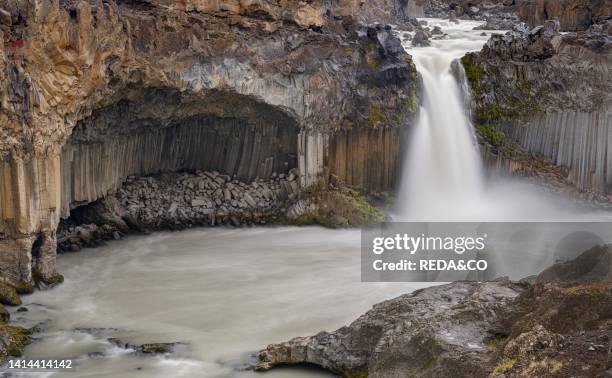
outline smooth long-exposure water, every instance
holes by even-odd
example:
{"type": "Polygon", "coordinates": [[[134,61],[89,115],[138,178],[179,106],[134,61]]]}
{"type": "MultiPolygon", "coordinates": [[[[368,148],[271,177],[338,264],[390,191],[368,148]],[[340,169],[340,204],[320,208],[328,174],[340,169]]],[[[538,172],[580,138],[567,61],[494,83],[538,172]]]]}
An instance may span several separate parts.
{"type": "Polygon", "coordinates": [[[429,27],[440,26],[447,35],[438,39],[432,39],[430,47],[411,47],[407,41],[404,45],[412,56],[422,81],[422,101],[416,125],[410,136],[401,195],[402,213],[408,214],[412,217],[430,218],[451,212],[466,213],[466,204],[470,206],[482,198],[484,190],[483,183],[484,177],[477,144],[466,106],[465,100],[469,95],[460,75],[452,73],[451,64],[467,52],[480,50],[489,37],[480,35],[481,31],[471,30],[480,23],[464,21],[459,24],[455,24],[447,20],[428,19],[429,27]]]}
{"type": "MultiPolygon", "coordinates": [[[[335,231],[316,227],[286,228],[226,229],[205,229],[131,237],[99,248],[58,257],[58,269],[66,276],[63,284],[49,291],[39,291],[23,298],[29,312],[13,314],[13,318],[30,326],[42,322],[43,333],[35,335],[37,340],[25,350],[26,358],[72,358],[75,362],[77,376],[166,377],[247,377],[256,373],[239,370],[254,358],[250,355],[270,343],[333,329],[349,323],[376,303],[428,284],[409,284],[360,283],[360,231],[335,231]],[[188,343],[171,356],[145,357],[135,355],[108,342],[110,336],[133,343],[178,341],[188,343]]],[[[266,377],[295,377],[326,376],[323,372],[294,369],[266,372],[266,377]]],[[[52,376],[75,376],[59,371],[52,376]]]]}

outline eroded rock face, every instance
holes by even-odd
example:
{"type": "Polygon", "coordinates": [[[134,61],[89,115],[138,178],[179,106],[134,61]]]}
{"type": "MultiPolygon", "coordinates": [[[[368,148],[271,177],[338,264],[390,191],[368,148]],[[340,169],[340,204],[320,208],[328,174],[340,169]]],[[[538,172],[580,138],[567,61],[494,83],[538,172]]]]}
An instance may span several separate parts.
{"type": "Polygon", "coordinates": [[[385,175],[371,181],[359,179],[382,150],[394,161],[400,147],[381,146],[363,154],[367,159],[351,162],[358,144],[328,155],[328,147],[337,131],[368,135],[363,130],[389,130],[388,135],[395,135],[416,110],[416,70],[399,42],[385,26],[366,26],[359,23],[377,20],[401,23],[407,3],[395,0],[322,2],[260,1],[142,1],[44,1],[9,5],[2,11],[0,58],[0,246],[0,276],[9,283],[32,282],[33,275],[50,284],[60,280],[54,268],[55,232],[60,216],[66,216],[70,208],[100,199],[117,189],[128,175],[149,175],[161,166],[169,170],[192,169],[219,169],[245,180],[299,168],[301,188],[325,179],[325,167],[330,161],[354,163],[355,183],[362,191],[391,189],[397,171],[396,167],[377,169],[385,175]],[[193,152],[201,147],[192,126],[209,128],[199,136],[209,140],[210,133],[230,138],[235,130],[252,137],[249,146],[222,141],[213,143],[222,148],[223,163],[214,162],[213,152],[193,152]],[[191,147],[177,144],[171,133],[189,128],[183,140],[192,143],[191,147]]]}
{"type": "Polygon", "coordinates": [[[421,377],[442,376],[465,377],[568,376],[597,376],[608,370],[608,346],[612,336],[612,283],[609,279],[612,250],[610,246],[596,248],[598,259],[607,261],[607,274],[598,274],[600,267],[591,264],[594,252],[588,251],[574,261],[554,266],[537,278],[535,284],[510,282],[506,280],[479,283],[461,282],[427,288],[380,303],[350,325],[331,332],[324,332],[308,337],[299,337],[283,343],[270,345],[260,353],[260,362],[255,369],[266,370],[279,364],[314,363],[346,377],[421,377]],[[563,280],[567,271],[576,272],[570,282],[563,280]],[[551,278],[551,271],[557,272],[561,282],[551,278]]]}
{"type": "Polygon", "coordinates": [[[481,20],[486,20],[490,22],[493,29],[502,28],[503,24],[495,27],[493,25],[507,19],[509,21],[513,20],[518,21],[517,13],[517,8],[514,0],[420,0],[416,0],[417,3],[422,3],[425,15],[429,17],[452,18],[459,18],[481,20]]]}
{"type": "Polygon", "coordinates": [[[559,20],[561,31],[584,31],[593,25],[610,19],[612,12],[612,4],[605,0],[414,0],[422,10],[425,16],[432,17],[472,19],[488,21],[484,29],[495,30],[508,30],[521,21],[525,22],[532,27],[541,25],[550,20],[559,20]]]}
{"type": "Polygon", "coordinates": [[[508,305],[523,291],[524,287],[505,281],[490,283],[477,283],[461,282],[424,289],[376,305],[367,313],[348,326],[333,332],[322,332],[314,336],[297,338],[285,343],[272,345],[261,352],[259,369],[266,369],[276,364],[310,362],[327,368],[344,376],[392,377],[423,376],[424,372],[436,376],[456,376],[458,365],[463,368],[464,376],[486,376],[488,365],[487,341],[496,337],[498,325],[511,309],[508,305]]]}
{"type": "Polygon", "coordinates": [[[476,128],[482,137],[501,154],[513,158],[514,154],[511,144],[505,143],[504,135],[518,141],[518,145],[528,152],[542,155],[557,165],[567,168],[565,179],[581,190],[601,193],[607,196],[612,193],[609,152],[612,147],[605,135],[612,129],[612,99],[608,77],[612,64],[612,40],[608,31],[608,23],[597,25],[585,32],[560,34],[558,22],[548,21],[544,25],[532,28],[517,26],[513,31],[503,35],[493,35],[481,52],[466,55],[462,60],[470,84],[475,105],[476,128]]]}
{"type": "Polygon", "coordinates": [[[518,12],[522,20],[526,21],[532,26],[543,24],[546,20],[559,19],[561,30],[566,31],[579,31],[588,29],[592,25],[610,19],[612,12],[612,5],[609,1],[603,0],[517,0],[518,12]]]}

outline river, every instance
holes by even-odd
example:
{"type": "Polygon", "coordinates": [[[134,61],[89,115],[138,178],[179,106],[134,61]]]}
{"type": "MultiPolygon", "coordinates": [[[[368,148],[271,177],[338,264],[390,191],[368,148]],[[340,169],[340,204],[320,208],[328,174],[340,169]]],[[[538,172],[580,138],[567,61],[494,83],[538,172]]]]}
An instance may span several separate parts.
{"type": "MultiPolygon", "coordinates": [[[[268,344],[339,327],[349,323],[376,303],[432,284],[424,283],[360,283],[360,230],[330,230],[317,227],[239,229],[215,228],[129,237],[99,248],[58,256],[58,269],[65,277],[65,283],[48,291],[38,291],[24,298],[25,312],[12,311],[14,321],[30,326],[38,325],[40,330],[25,351],[25,358],[74,359],[74,373],[61,371],[44,374],[55,377],[248,377],[256,374],[246,368],[254,364],[256,352],[268,344]],[[174,354],[146,357],[108,341],[111,337],[130,343],[181,342],[174,354]]],[[[479,50],[491,33],[471,30],[480,23],[428,20],[431,26],[438,25],[448,36],[432,42],[432,47],[413,48],[406,42],[405,47],[414,57],[424,83],[424,99],[409,150],[397,217],[432,220],[465,218],[483,220],[534,219],[568,219],[568,205],[542,200],[541,196],[508,184],[486,187],[472,127],[466,114],[465,87],[450,71],[452,61],[469,51],[479,50]]],[[[305,368],[282,368],[266,373],[266,377],[302,377],[329,376],[327,372],[305,368]]]]}
{"type": "MultiPolygon", "coordinates": [[[[35,340],[25,351],[26,358],[72,358],[78,376],[165,377],[249,377],[256,373],[240,370],[254,360],[252,354],[270,343],[325,330],[333,330],[352,321],[376,303],[427,285],[411,283],[360,283],[360,232],[356,230],[335,231],[316,227],[294,228],[278,228],[225,229],[218,228],[158,233],[146,236],[132,236],[99,248],[58,256],[58,269],[65,275],[65,283],[50,290],[23,297],[28,312],[13,313],[14,320],[30,325],[41,324],[43,332],[35,335],[35,340]],[[173,355],[150,357],[138,356],[109,342],[110,336],[132,343],[161,342],[184,342],[173,355]]],[[[306,369],[283,369],[265,373],[270,377],[303,377],[326,376],[325,372],[306,369]]],[[[50,376],[57,377],[76,375],[59,371],[50,376]]]]}

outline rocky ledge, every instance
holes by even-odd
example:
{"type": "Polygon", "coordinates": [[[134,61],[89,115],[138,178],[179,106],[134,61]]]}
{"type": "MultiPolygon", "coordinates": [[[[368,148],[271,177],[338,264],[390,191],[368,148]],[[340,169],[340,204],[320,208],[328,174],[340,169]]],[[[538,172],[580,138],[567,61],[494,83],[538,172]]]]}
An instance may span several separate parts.
{"type": "Polygon", "coordinates": [[[560,34],[558,21],[547,21],[544,25],[533,28],[518,24],[507,34],[493,34],[481,52],[470,53],[463,57],[462,61],[471,90],[474,107],[475,128],[487,150],[497,157],[487,157],[488,164],[506,171],[531,172],[539,176],[538,167],[557,168],[558,183],[564,181],[598,202],[607,203],[612,193],[610,178],[611,157],[605,153],[611,147],[607,135],[612,128],[612,97],[609,90],[609,72],[612,68],[612,39],[610,35],[611,20],[594,25],[586,31],[560,34]],[[533,155],[542,157],[546,164],[534,163],[533,155]]]}
{"type": "Polygon", "coordinates": [[[287,342],[271,345],[261,352],[257,370],[267,370],[277,365],[307,363],[316,364],[345,377],[420,377],[443,376],[463,377],[570,376],[601,376],[612,367],[609,356],[612,339],[612,246],[602,246],[586,251],[574,261],[554,265],[536,277],[517,282],[501,279],[490,282],[459,282],[423,289],[378,304],[351,324],[332,332],[322,332],[313,336],[295,338],[287,342]]]}
{"type": "Polygon", "coordinates": [[[293,169],[287,174],[274,174],[270,180],[257,179],[247,183],[217,172],[200,171],[193,173],[168,173],[144,177],[130,176],[117,192],[91,204],[74,209],[69,218],[60,224],[57,239],[59,252],[73,252],[85,247],[93,247],[105,240],[118,239],[131,232],[144,232],[154,230],[176,230],[199,226],[212,226],[223,225],[236,227],[271,224],[320,224],[331,227],[354,226],[383,221],[383,214],[368,202],[365,197],[355,191],[337,186],[314,187],[304,192],[298,184],[299,171],[293,169]]]}
{"type": "Polygon", "coordinates": [[[18,306],[22,304],[19,294],[30,294],[33,289],[31,286],[23,285],[16,288],[0,282],[0,361],[4,361],[8,357],[18,357],[22,355],[23,350],[29,341],[29,335],[32,331],[20,326],[8,324],[11,317],[9,311],[3,306],[18,306]]]}

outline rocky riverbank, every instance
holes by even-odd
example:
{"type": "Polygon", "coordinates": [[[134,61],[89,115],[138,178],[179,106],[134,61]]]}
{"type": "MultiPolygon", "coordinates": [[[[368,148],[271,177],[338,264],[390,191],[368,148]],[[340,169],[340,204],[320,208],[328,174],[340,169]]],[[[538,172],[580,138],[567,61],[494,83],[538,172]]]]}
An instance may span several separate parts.
{"type": "Polygon", "coordinates": [[[198,226],[230,226],[235,227],[261,225],[292,224],[320,224],[330,227],[358,226],[383,221],[383,213],[368,202],[364,196],[355,191],[338,186],[314,187],[302,192],[298,182],[299,172],[295,169],[286,174],[275,174],[269,180],[257,179],[248,184],[218,172],[170,173],[141,177],[130,176],[117,192],[91,204],[73,209],[69,218],[61,223],[57,236],[58,252],[75,252],[84,247],[93,247],[105,240],[118,239],[131,232],[146,232],[156,230],[177,230],[198,226]]]}
{"type": "Polygon", "coordinates": [[[308,337],[299,337],[283,343],[270,345],[260,353],[260,362],[255,369],[266,370],[280,364],[313,363],[345,377],[419,377],[442,376],[465,377],[565,376],[604,376],[612,367],[610,352],[612,344],[612,246],[602,246],[585,252],[573,261],[554,265],[536,277],[517,282],[501,279],[490,282],[460,282],[423,289],[376,305],[368,312],[349,325],[332,332],[324,332],[308,337]]]}
{"type": "Polygon", "coordinates": [[[11,317],[9,312],[4,306],[16,307],[22,304],[19,294],[30,294],[34,288],[26,286],[16,288],[0,282],[0,363],[4,361],[7,357],[16,357],[21,356],[23,350],[29,341],[29,335],[31,330],[20,326],[8,324],[11,317]]]}

